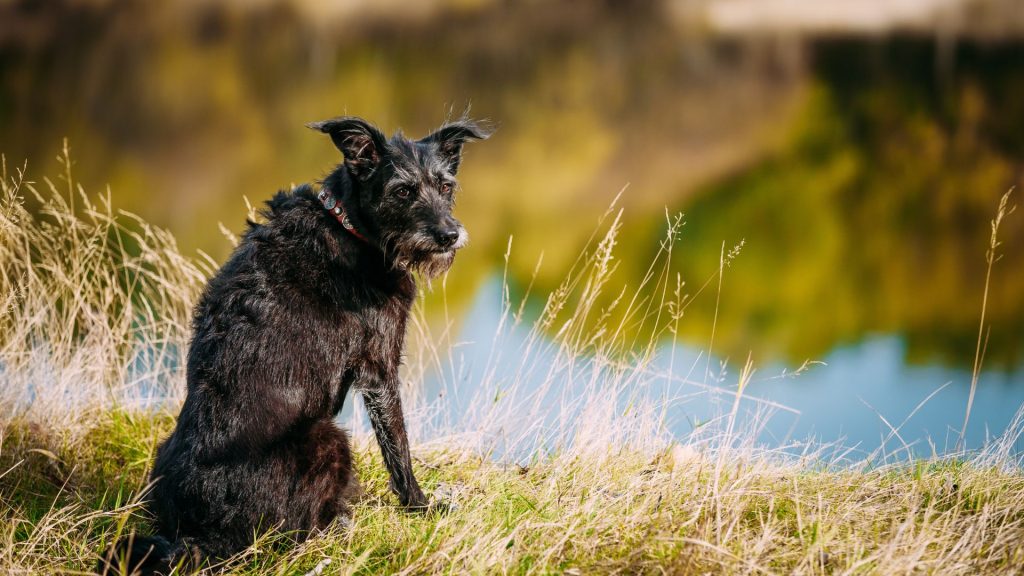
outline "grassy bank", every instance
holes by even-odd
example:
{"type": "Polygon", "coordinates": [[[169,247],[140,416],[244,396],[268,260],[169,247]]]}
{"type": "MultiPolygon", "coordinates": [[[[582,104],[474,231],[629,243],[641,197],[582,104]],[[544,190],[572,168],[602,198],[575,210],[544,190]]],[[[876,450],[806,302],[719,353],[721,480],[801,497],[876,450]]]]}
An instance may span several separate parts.
{"type": "MultiPolygon", "coordinates": [[[[781,450],[758,445],[758,432],[773,407],[743,393],[754,369],[748,362],[736,377],[693,382],[695,390],[724,396],[722,414],[683,439],[666,433],[675,400],[644,395],[643,388],[662,376],[651,368],[664,340],[672,338],[692,298],[711,295],[739,250],[723,248],[720,272],[689,287],[669,267],[673,248],[683,225],[682,217],[666,217],[666,232],[642,285],[619,290],[614,280],[620,212],[612,210],[559,289],[537,300],[544,304],[531,315],[505,292],[503,329],[519,326],[527,336],[505,351],[502,331],[494,335],[496,353],[480,381],[458,383],[471,398],[459,418],[444,410],[452,398],[426,398],[418,385],[431,370],[458,377],[454,322],[416,312],[406,376],[415,470],[425,489],[452,506],[446,514],[412,515],[398,509],[374,444],[357,409],[353,422],[357,471],[365,488],[351,521],[296,547],[280,536],[267,535],[226,568],[244,574],[366,573],[776,573],[785,574],[1014,573],[1024,561],[1024,473],[1013,447],[1024,426],[1018,425],[980,451],[920,462],[876,453],[860,461],[836,446],[805,444],[781,450]],[[615,299],[607,306],[599,296],[614,285],[615,299]],[[651,342],[635,342],[635,333],[654,333],[651,342]]],[[[213,263],[180,254],[171,235],[78,190],[68,170],[59,180],[34,182],[19,170],[4,167],[0,210],[0,573],[77,573],[90,568],[98,551],[124,533],[151,530],[138,504],[156,443],[170,430],[184,387],[180,358],[187,343],[189,311],[213,263]]],[[[444,285],[424,296],[444,300],[444,285]]],[[[702,362],[694,369],[707,375],[712,367],[702,362]]]]}
{"type": "MultiPolygon", "coordinates": [[[[354,522],[292,549],[267,536],[230,567],[239,574],[303,574],[330,558],[327,574],[511,572],[515,573],[845,573],[996,573],[1016,571],[1024,560],[1024,477],[991,461],[923,463],[864,471],[826,469],[810,461],[778,462],[752,454],[712,455],[681,447],[650,458],[627,452],[588,457],[560,454],[521,466],[490,462],[474,454],[441,449],[419,452],[416,470],[426,489],[453,494],[458,508],[444,515],[410,515],[398,509],[387,488],[386,473],[373,445],[362,442],[355,455],[366,495],[355,507],[354,522]]],[[[173,423],[169,417],[106,411],[74,441],[35,427],[8,425],[0,458],[3,524],[0,528],[0,571],[7,573],[53,573],[87,569],[99,548],[129,529],[147,530],[147,521],[130,502],[143,486],[155,442],[173,423]]]]}

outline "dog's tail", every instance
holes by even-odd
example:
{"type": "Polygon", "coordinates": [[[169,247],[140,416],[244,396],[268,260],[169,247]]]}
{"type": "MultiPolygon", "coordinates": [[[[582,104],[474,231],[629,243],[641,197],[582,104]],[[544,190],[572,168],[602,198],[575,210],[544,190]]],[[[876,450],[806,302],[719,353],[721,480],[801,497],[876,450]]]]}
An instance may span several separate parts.
{"type": "Polygon", "coordinates": [[[106,551],[100,558],[96,568],[96,573],[102,576],[127,576],[131,575],[152,576],[166,576],[177,565],[181,555],[177,553],[180,546],[175,546],[162,536],[140,536],[133,534],[120,540],[106,551]]]}

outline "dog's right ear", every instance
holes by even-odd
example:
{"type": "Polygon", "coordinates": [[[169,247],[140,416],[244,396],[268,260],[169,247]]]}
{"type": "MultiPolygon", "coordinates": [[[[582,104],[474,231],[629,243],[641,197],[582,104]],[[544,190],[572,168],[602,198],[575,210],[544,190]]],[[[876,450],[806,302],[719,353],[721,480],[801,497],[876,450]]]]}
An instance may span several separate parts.
{"type": "Polygon", "coordinates": [[[420,140],[420,142],[431,143],[437,145],[439,153],[447,164],[449,170],[453,175],[457,173],[461,162],[463,144],[471,140],[482,140],[488,138],[494,130],[485,124],[479,124],[464,115],[461,119],[447,123],[435,132],[420,140]]]}
{"type": "Polygon", "coordinates": [[[346,166],[354,177],[363,181],[367,180],[375,171],[387,146],[385,137],[378,129],[363,119],[355,117],[340,117],[307,124],[309,128],[328,134],[336,146],[343,154],[346,166]]]}

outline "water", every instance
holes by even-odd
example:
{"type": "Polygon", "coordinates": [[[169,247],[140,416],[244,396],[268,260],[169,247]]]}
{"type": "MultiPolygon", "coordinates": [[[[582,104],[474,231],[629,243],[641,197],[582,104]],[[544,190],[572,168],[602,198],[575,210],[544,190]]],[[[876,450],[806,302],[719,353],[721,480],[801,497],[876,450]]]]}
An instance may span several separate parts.
{"type": "MultiPolygon", "coordinates": [[[[907,362],[905,342],[899,336],[875,336],[855,345],[837,348],[823,358],[825,365],[814,367],[798,377],[753,383],[748,391],[800,411],[795,417],[780,411],[770,427],[773,437],[799,439],[813,437],[823,441],[837,441],[863,456],[880,448],[889,453],[909,448],[914,455],[925,457],[955,450],[968,399],[971,376],[969,370],[944,367],[939,365],[916,366],[907,362]]],[[[1024,405],[1024,371],[1006,372],[996,370],[981,372],[965,441],[967,449],[979,449],[992,437],[1001,435],[1024,405]]],[[[765,374],[782,373],[779,365],[764,368],[765,374]]]]}
{"type": "MultiPolygon", "coordinates": [[[[110,187],[113,204],[172,230],[187,253],[199,248],[222,261],[230,249],[216,224],[240,232],[246,216],[244,196],[255,204],[292,183],[314,180],[340,158],[328,141],[302,124],[348,112],[417,136],[438,125],[449,109],[472,101],[474,116],[494,119],[500,128],[488,142],[467,146],[457,212],[472,236],[447,281],[447,309],[459,333],[460,372],[429,376],[428,394],[444,381],[464,384],[445,399],[454,418],[490,354],[501,299],[494,278],[505,270],[512,301],[558,287],[614,196],[624,188],[616,270],[598,307],[608,305],[621,288],[636,290],[665,231],[667,214],[685,213],[685,223],[671,263],[692,298],[675,344],[662,340],[656,363],[674,355],[673,371],[689,370],[717,327],[711,368],[728,359],[724,381],[706,377],[707,357],[702,355],[689,379],[729,389],[749,353],[758,370],[747,393],[800,411],[776,410],[761,438],[778,446],[812,436],[870,453],[891,434],[880,416],[898,426],[921,401],[944,385],[884,446],[890,453],[908,444],[916,455],[952,448],[962,423],[977,335],[990,221],[1001,193],[1024,182],[1024,39],[963,37],[949,44],[923,34],[805,38],[722,36],[677,25],[664,5],[651,3],[565,3],[541,12],[528,4],[486,2],[456,13],[410,20],[383,17],[371,25],[317,18],[273,1],[254,8],[214,3],[158,8],[148,3],[59,4],[19,16],[29,23],[0,38],[0,150],[12,167],[28,159],[31,180],[62,173],[53,159],[68,136],[78,179],[93,194],[110,187]],[[699,288],[718,271],[722,253],[734,252],[719,293],[699,288]],[[771,378],[817,360],[797,378],[771,378]]],[[[1024,214],[1007,219],[989,294],[987,355],[966,440],[971,448],[1003,429],[1024,400],[1024,214]]],[[[681,436],[729,406],[731,397],[666,379],[638,392],[675,398],[670,432],[681,436]]],[[[443,301],[432,297],[427,310],[431,326],[441,325],[443,301]]],[[[525,335],[506,334],[510,351],[525,335]]]]}
{"type": "MultiPolygon", "coordinates": [[[[970,370],[933,364],[921,366],[908,361],[905,341],[900,336],[873,335],[854,345],[838,347],[805,369],[777,361],[758,368],[743,392],[740,412],[746,420],[767,417],[767,423],[757,437],[761,445],[799,452],[806,446],[828,445],[827,455],[853,461],[932,457],[956,451],[970,387],[970,370]]],[[[456,340],[459,344],[451,364],[428,375],[425,386],[427,400],[445,396],[439,403],[455,431],[468,424],[463,417],[475,401],[474,390],[483,382],[498,380],[498,389],[522,378],[522,385],[512,402],[531,396],[547,379],[546,367],[555,361],[553,351],[544,348],[523,357],[531,332],[525,324],[510,328],[502,320],[500,279],[487,281],[467,314],[470,318],[456,340]]],[[[652,378],[636,382],[622,394],[633,403],[639,398],[669,405],[664,418],[672,435],[684,441],[697,427],[731,411],[740,367],[714,357],[709,364],[704,348],[683,344],[664,344],[649,367],[652,378]]],[[[968,450],[977,450],[1004,433],[1024,406],[1024,369],[1010,370],[984,370],[980,375],[964,446],[968,450]]],[[[540,404],[556,405],[560,397],[577,397],[587,388],[586,365],[560,373],[540,404]]],[[[540,427],[557,427],[559,419],[579,413],[552,409],[537,412],[549,421],[540,427]]],[[[1013,446],[1021,449],[1020,439],[1013,446]]]]}

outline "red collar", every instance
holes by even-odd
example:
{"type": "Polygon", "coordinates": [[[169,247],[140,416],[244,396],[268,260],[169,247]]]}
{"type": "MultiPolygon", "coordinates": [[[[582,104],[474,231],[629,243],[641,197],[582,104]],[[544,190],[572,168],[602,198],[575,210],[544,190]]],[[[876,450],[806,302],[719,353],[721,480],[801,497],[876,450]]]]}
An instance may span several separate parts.
{"type": "Polygon", "coordinates": [[[355,229],[350,220],[347,213],[339,200],[338,201],[328,188],[322,188],[317,196],[325,209],[338,220],[339,223],[350,233],[363,242],[369,242],[366,238],[355,229]]]}

